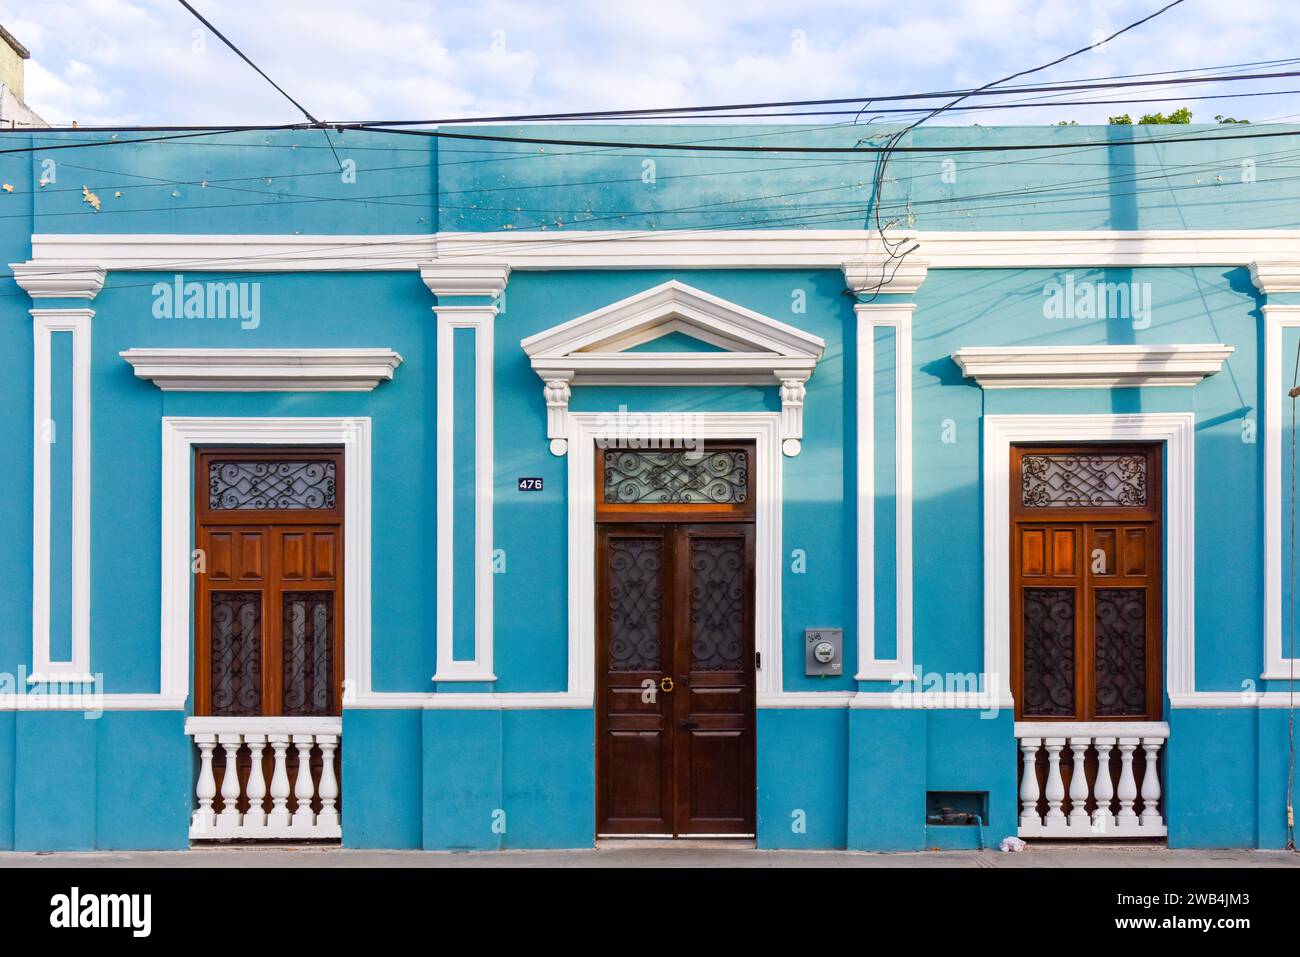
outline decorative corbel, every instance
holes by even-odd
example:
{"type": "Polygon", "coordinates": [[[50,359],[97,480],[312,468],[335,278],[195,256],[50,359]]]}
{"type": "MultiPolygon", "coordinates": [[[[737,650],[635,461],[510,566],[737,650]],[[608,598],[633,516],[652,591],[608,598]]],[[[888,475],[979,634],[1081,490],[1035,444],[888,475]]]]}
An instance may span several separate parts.
{"type": "Polygon", "coordinates": [[[928,275],[929,261],[908,255],[899,260],[881,256],[873,256],[869,258],[846,260],[842,265],[846,286],[857,295],[914,295],[928,275]]]}
{"type": "Polygon", "coordinates": [[[780,381],[782,452],[789,457],[797,456],[801,450],[804,405],[806,394],[807,374],[797,376],[789,373],[779,372],[780,381]]]}
{"type": "Polygon", "coordinates": [[[94,263],[44,263],[36,261],[10,264],[13,278],[33,299],[78,299],[93,300],[102,289],[106,278],[106,268],[94,263]]]}
{"type": "Polygon", "coordinates": [[[1277,293],[1291,293],[1300,291],[1300,262],[1292,260],[1285,261],[1255,260],[1248,265],[1252,282],[1259,291],[1266,295],[1277,293]]]}
{"type": "Polygon", "coordinates": [[[550,440],[550,452],[557,457],[566,456],[568,428],[567,418],[571,392],[570,382],[574,374],[571,370],[545,379],[543,389],[547,412],[547,433],[550,440]]]}

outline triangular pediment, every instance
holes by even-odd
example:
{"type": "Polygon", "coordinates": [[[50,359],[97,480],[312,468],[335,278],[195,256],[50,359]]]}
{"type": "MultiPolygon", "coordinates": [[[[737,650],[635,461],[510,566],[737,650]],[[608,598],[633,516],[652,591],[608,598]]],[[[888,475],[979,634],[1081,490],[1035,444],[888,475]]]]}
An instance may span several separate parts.
{"type": "Polygon", "coordinates": [[[691,386],[771,385],[780,390],[782,451],[788,455],[799,454],[806,383],[826,348],[823,339],[685,284],[672,280],[526,338],[520,343],[537,375],[544,381],[548,436],[553,454],[565,455],[568,447],[567,416],[572,387],[583,385],[691,386]]]}
{"type": "MultiPolygon", "coordinates": [[[[688,354],[697,356],[721,352],[784,360],[815,363],[825,348],[820,338],[673,279],[635,295],[603,307],[523,340],[520,344],[531,359],[555,360],[570,356],[587,358],[632,352],[646,354],[651,351],[640,347],[666,337],[686,337],[713,348],[692,348],[688,354]]],[[[656,354],[666,356],[677,354],[660,350],[656,354]]]]}

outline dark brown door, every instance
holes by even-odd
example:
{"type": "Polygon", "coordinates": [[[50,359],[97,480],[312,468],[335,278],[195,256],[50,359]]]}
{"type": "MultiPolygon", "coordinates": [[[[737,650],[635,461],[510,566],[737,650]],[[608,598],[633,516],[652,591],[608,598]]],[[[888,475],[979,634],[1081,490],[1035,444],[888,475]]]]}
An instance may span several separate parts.
{"type": "Polygon", "coordinates": [[[1016,718],[1041,720],[1158,720],[1163,710],[1162,656],[1161,459],[1159,446],[1028,446],[1012,448],[1012,663],[1016,718]]]}
{"type": "MultiPolygon", "coordinates": [[[[753,590],[754,534],[751,497],[734,489],[726,495],[741,500],[726,508],[719,489],[712,502],[655,500],[643,511],[624,501],[613,509],[598,508],[597,545],[597,829],[600,834],[693,835],[746,835],[754,833],[755,711],[753,590]]],[[[658,479],[684,468],[690,473],[694,462],[659,461],[658,479]]],[[[706,471],[719,472],[724,460],[714,458],[706,471]]]]}
{"type": "Polygon", "coordinates": [[[336,449],[297,448],[293,449],[206,449],[195,456],[196,544],[202,555],[196,579],[195,714],[223,716],[320,716],[341,714],[342,670],[342,453],[336,449]]]}

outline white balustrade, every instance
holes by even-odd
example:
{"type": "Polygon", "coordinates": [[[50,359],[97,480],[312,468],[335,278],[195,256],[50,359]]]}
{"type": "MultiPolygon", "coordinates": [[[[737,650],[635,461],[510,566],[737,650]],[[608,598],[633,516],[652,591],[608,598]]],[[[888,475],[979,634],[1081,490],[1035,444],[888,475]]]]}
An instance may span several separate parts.
{"type": "Polygon", "coordinates": [[[186,733],[194,738],[201,764],[195,790],[197,802],[189,831],[192,840],[248,839],[271,840],[340,839],[342,833],[338,808],[339,786],[333,763],[341,741],[341,718],[228,718],[194,717],[186,721],[186,733]],[[238,772],[238,754],[245,748],[250,759],[247,780],[241,785],[238,772]],[[311,751],[319,747],[321,758],[319,784],[312,780],[311,751]],[[215,775],[214,758],[219,751],[225,759],[220,782],[215,775]],[[289,756],[291,749],[298,760],[292,783],[289,772],[289,756]],[[262,762],[270,755],[272,771],[268,785],[262,762]],[[214,800],[219,793],[223,804],[219,813],[214,810],[214,800]],[[315,801],[320,805],[319,813],[312,812],[315,801]],[[291,811],[290,796],[295,800],[291,811]]]}
{"type": "MultiPolygon", "coordinates": [[[[1167,830],[1160,806],[1162,791],[1157,760],[1169,736],[1168,724],[1157,722],[1016,722],[1015,733],[1023,762],[1019,792],[1021,807],[1018,831],[1020,837],[1060,837],[1095,840],[1099,839],[1165,837],[1167,830]],[[1063,752],[1071,771],[1068,789],[1068,815],[1064,810],[1067,793],[1062,771],[1063,752]],[[1085,769],[1090,750],[1096,757],[1096,773],[1090,781],[1085,769]],[[1045,782],[1039,782],[1039,764],[1046,764],[1045,782]],[[1140,791],[1134,760],[1142,767],[1140,791]],[[1114,756],[1118,756],[1118,775],[1112,767],[1114,756]]],[[[201,773],[199,789],[201,807],[204,779],[201,773]]]]}

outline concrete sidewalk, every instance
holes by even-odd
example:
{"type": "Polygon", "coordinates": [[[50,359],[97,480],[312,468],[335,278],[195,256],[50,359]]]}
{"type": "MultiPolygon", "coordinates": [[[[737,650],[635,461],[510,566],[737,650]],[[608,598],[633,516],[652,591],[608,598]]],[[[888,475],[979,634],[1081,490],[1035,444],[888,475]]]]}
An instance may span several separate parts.
{"type": "Polygon", "coordinates": [[[345,850],[335,847],[227,847],[155,852],[0,853],[0,867],[169,868],[216,868],[483,867],[598,868],[602,867],[759,868],[796,867],[859,868],[1067,868],[1113,867],[1134,868],[1205,868],[1300,867],[1300,854],[1282,851],[1225,850],[1187,851],[1156,847],[1032,846],[1019,853],[960,851],[908,853],[875,853],[832,851],[770,851],[715,844],[663,845],[652,841],[600,846],[595,849],[554,851],[442,852],[345,850]]]}

